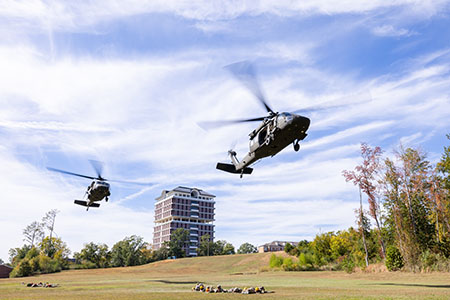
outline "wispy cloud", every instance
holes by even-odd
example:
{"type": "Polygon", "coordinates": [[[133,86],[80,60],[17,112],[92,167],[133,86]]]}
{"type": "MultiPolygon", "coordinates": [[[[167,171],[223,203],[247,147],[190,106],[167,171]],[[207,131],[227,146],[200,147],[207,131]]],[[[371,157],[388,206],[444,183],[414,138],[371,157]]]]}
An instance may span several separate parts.
{"type": "Polygon", "coordinates": [[[415,34],[414,32],[408,30],[403,28],[397,29],[395,28],[391,25],[381,25],[383,26],[378,26],[373,29],[373,33],[378,36],[396,37],[405,36],[409,36],[415,34]]]}
{"type": "MultiPolygon", "coordinates": [[[[242,242],[262,243],[274,239],[290,239],[311,238],[319,231],[343,229],[354,224],[353,210],[358,204],[357,190],[343,179],[340,171],[353,168],[359,157],[359,143],[365,141],[388,148],[402,140],[406,144],[431,143],[448,130],[450,77],[448,47],[428,49],[403,57],[372,63],[386,65],[381,73],[362,74],[355,69],[377,57],[379,48],[352,58],[353,65],[336,66],[347,53],[334,54],[335,42],[347,44],[367,34],[373,42],[372,31],[349,26],[340,35],[334,22],[351,23],[370,17],[383,35],[407,36],[408,26],[393,22],[386,26],[375,16],[386,15],[390,8],[419,14],[422,6],[424,18],[439,14],[439,8],[446,8],[446,2],[435,1],[421,2],[412,1],[357,3],[346,1],[337,6],[334,1],[197,2],[176,1],[86,2],[79,4],[34,1],[8,2],[0,3],[0,21],[6,25],[1,30],[10,33],[0,43],[0,97],[0,165],[11,172],[0,174],[0,183],[3,193],[0,204],[8,207],[8,213],[0,222],[3,241],[0,257],[6,259],[8,248],[21,245],[21,230],[52,208],[59,208],[58,233],[75,252],[88,241],[112,243],[132,234],[142,235],[148,242],[152,238],[153,204],[161,189],[169,189],[180,185],[197,186],[217,195],[216,237],[228,239],[237,246],[242,242]],[[258,65],[260,82],[270,103],[277,111],[294,110],[313,105],[337,102],[337,108],[304,114],[312,120],[308,136],[302,143],[302,150],[297,153],[289,146],[275,157],[264,159],[255,166],[254,174],[243,178],[215,170],[217,161],[228,161],[227,151],[236,140],[235,149],[241,157],[248,149],[248,134],[258,124],[242,124],[206,132],[196,125],[200,121],[255,117],[265,114],[251,94],[221,67],[241,59],[254,59],[258,65]],[[83,173],[85,160],[92,157],[103,160],[109,165],[108,178],[150,182],[160,184],[145,189],[114,185],[111,200],[99,209],[86,212],[73,204],[73,200],[82,196],[88,183],[45,171],[46,165],[83,173]],[[134,16],[152,13],[181,16],[180,26],[202,31],[202,35],[193,35],[199,44],[160,35],[147,39],[145,26],[131,27],[133,37],[127,40],[127,33],[113,30],[91,41],[91,35],[64,35],[63,32],[86,31],[92,34],[107,27],[124,29],[134,16]],[[60,46],[69,49],[61,55],[53,55],[29,34],[47,37],[50,32],[56,54],[60,46]],[[290,30],[301,27],[305,18],[318,23],[321,34],[290,30]],[[255,32],[265,24],[263,36],[236,35],[235,30],[241,26],[252,26],[248,31],[255,32]],[[142,40],[159,46],[136,54],[142,40]],[[332,65],[323,65],[328,54],[335,58],[332,65]],[[112,54],[98,50],[111,46],[112,54]],[[105,36],[112,37],[94,47],[105,36]],[[366,101],[365,91],[371,95],[371,101],[366,101]]],[[[401,39],[385,39],[389,42],[401,43],[401,39]]],[[[170,28],[169,32],[177,32],[178,28],[170,28]]],[[[432,151],[441,150],[433,144],[432,151]]]]}

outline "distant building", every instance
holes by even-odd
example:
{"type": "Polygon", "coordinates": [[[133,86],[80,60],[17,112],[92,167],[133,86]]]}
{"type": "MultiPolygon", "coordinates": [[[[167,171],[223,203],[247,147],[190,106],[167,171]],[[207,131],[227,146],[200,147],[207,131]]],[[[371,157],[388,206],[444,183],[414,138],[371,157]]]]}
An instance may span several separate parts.
{"type": "Polygon", "coordinates": [[[215,196],[200,189],[180,186],[170,191],[163,190],[160,197],[156,198],[155,211],[155,222],[153,238],[153,250],[159,250],[163,243],[170,240],[171,233],[179,228],[184,228],[190,232],[190,238],[189,243],[184,249],[188,256],[196,256],[201,236],[208,234],[212,242],[214,238],[214,212],[215,196]]]}
{"type": "Polygon", "coordinates": [[[0,265],[0,278],[9,278],[9,275],[12,270],[14,269],[9,266],[5,265],[0,265]]]}
{"type": "Polygon", "coordinates": [[[278,241],[272,241],[274,242],[267,243],[258,247],[258,252],[261,253],[268,252],[283,251],[287,243],[288,243],[295,247],[297,246],[298,242],[278,241]]]}

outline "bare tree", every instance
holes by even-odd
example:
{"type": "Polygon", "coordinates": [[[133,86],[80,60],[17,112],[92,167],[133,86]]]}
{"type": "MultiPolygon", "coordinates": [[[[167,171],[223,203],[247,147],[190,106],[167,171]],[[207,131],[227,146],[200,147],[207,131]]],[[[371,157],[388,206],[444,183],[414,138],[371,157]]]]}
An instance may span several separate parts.
{"type": "Polygon", "coordinates": [[[59,213],[59,211],[55,209],[53,209],[46,213],[46,215],[42,218],[42,222],[47,229],[49,230],[50,234],[50,240],[51,240],[54,230],[55,221],[57,213],[59,213]]]}
{"type": "Polygon", "coordinates": [[[24,239],[22,240],[29,242],[32,248],[34,246],[35,240],[37,243],[44,238],[44,232],[43,228],[44,224],[36,221],[34,221],[23,230],[24,239]]]}

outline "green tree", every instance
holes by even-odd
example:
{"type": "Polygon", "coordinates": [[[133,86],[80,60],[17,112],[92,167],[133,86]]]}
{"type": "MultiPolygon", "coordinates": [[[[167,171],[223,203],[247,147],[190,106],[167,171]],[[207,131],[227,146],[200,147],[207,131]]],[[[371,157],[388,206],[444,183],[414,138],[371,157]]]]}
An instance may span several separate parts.
{"type": "Polygon", "coordinates": [[[141,237],[133,235],[132,237],[127,237],[113,245],[111,252],[111,265],[115,267],[132,266],[139,265],[143,263],[143,258],[141,249],[145,248],[146,244],[141,237]]]}
{"type": "Polygon", "coordinates": [[[288,243],[286,243],[284,250],[286,253],[290,253],[294,248],[294,246],[292,244],[288,243]]]}
{"type": "Polygon", "coordinates": [[[242,244],[241,244],[237,251],[238,254],[244,254],[253,253],[257,253],[257,248],[253,245],[247,242],[242,244]]]}
{"type": "Polygon", "coordinates": [[[163,244],[158,250],[152,251],[152,253],[150,261],[155,261],[164,260],[168,258],[169,256],[169,250],[166,245],[163,244]]]}
{"type": "MultiPolygon", "coordinates": [[[[444,148],[444,152],[440,160],[437,164],[436,169],[437,177],[436,175],[432,183],[434,201],[435,221],[438,239],[441,248],[446,256],[450,258],[450,146],[444,148]]],[[[447,139],[450,140],[450,134],[447,134],[447,139]]]]}
{"type": "Polygon", "coordinates": [[[316,265],[325,265],[330,262],[333,261],[332,255],[331,244],[331,240],[334,235],[335,235],[332,231],[327,233],[323,233],[318,235],[317,234],[315,238],[311,243],[311,247],[314,253],[316,261],[316,265]]]}
{"type": "Polygon", "coordinates": [[[235,254],[235,250],[234,246],[230,243],[226,242],[224,246],[222,251],[222,255],[230,255],[235,254]]]}
{"type": "Polygon", "coordinates": [[[90,263],[97,268],[105,268],[110,266],[111,255],[106,244],[96,244],[92,242],[84,245],[84,248],[80,252],[75,255],[77,260],[80,259],[82,264],[90,263]]]}
{"type": "Polygon", "coordinates": [[[399,250],[399,249],[394,246],[390,246],[387,251],[386,259],[385,263],[388,270],[391,271],[395,271],[401,269],[404,265],[403,258],[399,250]]]}
{"type": "Polygon", "coordinates": [[[199,245],[197,249],[197,252],[198,256],[210,256],[214,255],[216,244],[212,241],[210,236],[207,234],[201,236],[199,245]]]}
{"type": "Polygon", "coordinates": [[[184,249],[188,244],[189,243],[190,233],[189,231],[183,228],[178,228],[171,234],[170,241],[167,242],[167,246],[169,250],[169,256],[174,256],[178,258],[187,256],[186,255],[186,253],[184,249]]]}
{"type": "Polygon", "coordinates": [[[51,238],[47,235],[39,244],[41,253],[56,261],[60,268],[64,269],[68,268],[68,258],[71,252],[67,246],[65,242],[64,242],[59,238],[54,238],[56,237],[51,238]]]}
{"type": "Polygon", "coordinates": [[[22,259],[13,269],[10,274],[11,279],[12,278],[17,277],[23,277],[32,275],[32,269],[31,267],[28,259],[22,259]]]}
{"type": "Polygon", "coordinates": [[[9,251],[9,260],[11,264],[13,267],[16,266],[27,254],[29,250],[30,252],[31,246],[29,245],[24,245],[20,248],[11,248],[9,251]]]}

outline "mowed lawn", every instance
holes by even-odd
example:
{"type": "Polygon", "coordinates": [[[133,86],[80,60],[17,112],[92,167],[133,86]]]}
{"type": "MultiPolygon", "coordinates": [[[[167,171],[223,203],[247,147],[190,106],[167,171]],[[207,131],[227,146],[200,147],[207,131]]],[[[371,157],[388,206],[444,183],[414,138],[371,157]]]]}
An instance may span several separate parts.
{"type": "Polygon", "coordinates": [[[348,274],[344,272],[289,272],[277,271],[261,272],[261,268],[268,265],[270,254],[259,254],[190,258],[163,261],[136,267],[103,269],[99,270],[72,270],[54,274],[14,279],[0,279],[0,299],[152,299],[242,299],[246,298],[271,299],[450,299],[450,273],[417,274],[409,273],[360,273],[348,274]],[[263,286],[274,293],[250,295],[234,294],[208,294],[190,291],[197,282],[203,282],[208,285],[221,284],[224,288],[237,287],[263,286]],[[29,288],[21,284],[23,282],[48,282],[61,285],[56,288],[29,288]]]}

